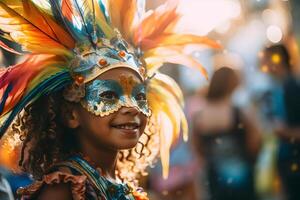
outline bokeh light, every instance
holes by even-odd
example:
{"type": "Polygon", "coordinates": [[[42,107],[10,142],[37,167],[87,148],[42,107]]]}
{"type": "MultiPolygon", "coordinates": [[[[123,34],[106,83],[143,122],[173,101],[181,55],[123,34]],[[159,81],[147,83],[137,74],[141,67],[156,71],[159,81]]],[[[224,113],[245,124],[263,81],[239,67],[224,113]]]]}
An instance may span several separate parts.
{"type": "Polygon", "coordinates": [[[268,27],[267,30],[267,38],[273,43],[277,43],[281,41],[283,36],[282,30],[277,26],[273,25],[272,25],[268,27]]]}

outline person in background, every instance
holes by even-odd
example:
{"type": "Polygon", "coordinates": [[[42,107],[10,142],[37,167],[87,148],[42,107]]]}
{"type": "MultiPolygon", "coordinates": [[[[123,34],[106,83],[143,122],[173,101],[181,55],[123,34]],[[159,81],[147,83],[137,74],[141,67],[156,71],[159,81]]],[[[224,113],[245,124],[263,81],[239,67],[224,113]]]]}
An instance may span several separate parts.
{"type": "Polygon", "coordinates": [[[253,119],[244,111],[234,106],[231,100],[232,94],[239,84],[239,78],[235,71],[227,67],[222,67],[213,74],[206,98],[206,102],[201,112],[194,115],[193,132],[195,146],[201,162],[205,165],[207,178],[210,191],[210,199],[215,200],[253,200],[257,198],[255,196],[253,175],[254,171],[254,165],[260,146],[260,136],[253,119]]]}
{"type": "Polygon", "coordinates": [[[299,155],[300,151],[300,82],[292,72],[292,67],[289,54],[285,46],[281,44],[268,47],[264,50],[261,68],[271,75],[273,88],[271,92],[272,123],[274,128],[274,133],[278,136],[279,142],[279,146],[277,156],[277,164],[279,175],[280,176],[284,192],[287,200],[296,200],[300,199],[300,193],[299,189],[300,181],[300,173],[299,169],[300,165],[299,155]]]}

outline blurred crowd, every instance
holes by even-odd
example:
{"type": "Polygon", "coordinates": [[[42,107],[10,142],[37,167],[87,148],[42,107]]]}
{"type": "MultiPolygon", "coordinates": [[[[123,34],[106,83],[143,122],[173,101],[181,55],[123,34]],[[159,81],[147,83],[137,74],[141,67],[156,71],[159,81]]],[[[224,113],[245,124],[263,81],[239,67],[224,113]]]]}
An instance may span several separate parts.
{"type": "Polygon", "coordinates": [[[188,144],[181,143],[173,152],[174,159],[172,164],[170,178],[166,180],[159,179],[155,172],[150,174],[152,178],[152,188],[155,194],[159,194],[155,199],[176,199],[223,200],[300,200],[300,168],[300,80],[292,65],[287,48],[281,44],[266,47],[260,54],[259,68],[266,76],[269,82],[268,87],[262,92],[247,96],[247,103],[240,104],[243,89],[243,76],[237,71],[228,66],[221,67],[214,72],[209,85],[188,98],[186,111],[191,127],[191,137],[188,144]]]}

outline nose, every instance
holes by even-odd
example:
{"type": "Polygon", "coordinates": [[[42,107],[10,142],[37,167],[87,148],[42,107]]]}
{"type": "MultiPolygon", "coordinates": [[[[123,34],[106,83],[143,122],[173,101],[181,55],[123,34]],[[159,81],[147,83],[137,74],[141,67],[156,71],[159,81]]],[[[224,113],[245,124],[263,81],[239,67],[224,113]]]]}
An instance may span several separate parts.
{"type": "Polygon", "coordinates": [[[121,113],[121,114],[125,115],[129,115],[134,116],[139,114],[139,110],[137,108],[133,107],[122,107],[120,111],[121,113]]]}

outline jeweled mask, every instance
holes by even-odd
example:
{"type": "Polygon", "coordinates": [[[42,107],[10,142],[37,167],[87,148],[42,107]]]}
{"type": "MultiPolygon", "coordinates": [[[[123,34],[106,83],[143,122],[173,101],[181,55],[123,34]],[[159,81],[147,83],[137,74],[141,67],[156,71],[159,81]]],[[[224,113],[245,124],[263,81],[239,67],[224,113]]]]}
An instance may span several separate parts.
{"type": "Polygon", "coordinates": [[[121,75],[119,81],[113,80],[101,80],[97,79],[93,80],[90,84],[86,86],[86,94],[84,98],[80,101],[81,105],[85,108],[90,112],[96,115],[101,117],[106,116],[117,111],[122,107],[135,107],[141,112],[148,117],[150,116],[150,111],[147,100],[146,95],[146,85],[143,83],[138,83],[134,80],[132,76],[121,75]]]}

